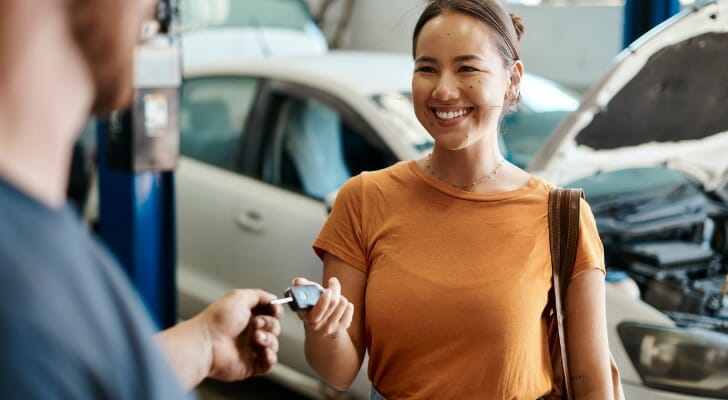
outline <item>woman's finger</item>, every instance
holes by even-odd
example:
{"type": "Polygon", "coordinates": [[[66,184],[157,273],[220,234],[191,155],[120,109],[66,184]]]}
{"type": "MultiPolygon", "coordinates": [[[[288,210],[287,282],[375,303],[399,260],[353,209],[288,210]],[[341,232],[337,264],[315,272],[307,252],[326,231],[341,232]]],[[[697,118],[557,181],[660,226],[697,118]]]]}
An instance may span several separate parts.
{"type": "MultiPolygon", "coordinates": [[[[328,289],[327,289],[330,293],[330,305],[326,312],[322,316],[319,320],[326,321],[330,321],[332,316],[336,311],[339,304],[343,298],[341,295],[341,288],[336,279],[332,278],[329,282],[331,283],[328,289]]],[[[339,321],[337,319],[333,321],[339,321]]]]}
{"type": "Polygon", "coordinates": [[[298,277],[293,279],[292,283],[294,286],[311,285],[317,286],[319,289],[323,291],[323,289],[322,285],[318,283],[304,278],[298,277]]]}
{"type": "Polygon", "coordinates": [[[342,297],[342,301],[338,304],[334,311],[331,315],[326,326],[326,334],[332,334],[340,329],[341,329],[340,322],[341,319],[345,313],[349,303],[346,299],[342,297]]]}
{"type": "Polygon", "coordinates": [[[346,310],[340,321],[340,326],[341,326],[346,329],[350,327],[353,320],[354,309],[354,305],[352,303],[348,303],[346,309],[346,310]]]}
{"type": "Polygon", "coordinates": [[[310,312],[310,320],[313,324],[315,329],[323,323],[323,317],[327,312],[330,306],[331,302],[331,292],[329,289],[325,289],[321,294],[319,299],[310,312]]]}

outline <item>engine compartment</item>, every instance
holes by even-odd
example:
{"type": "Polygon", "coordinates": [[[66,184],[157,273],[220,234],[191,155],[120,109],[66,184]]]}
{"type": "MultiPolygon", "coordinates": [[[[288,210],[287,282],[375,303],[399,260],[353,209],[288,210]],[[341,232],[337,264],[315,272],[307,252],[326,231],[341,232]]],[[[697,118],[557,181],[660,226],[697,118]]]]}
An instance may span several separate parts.
{"type": "Polygon", "coordinates": [[[728,333],[728,219],[728,205],[720,198],[704,191],[698,182],[688,180],[678,185],[669,185],[669,189],[637,191],[629,195],[612,196],[604,195],[589,199],[605,249],[605,259],[608,272],[624,271],[636,282],[640,290],[642,300],[663,312],[675,321],[678,326],[697,327],[728,333]]]}

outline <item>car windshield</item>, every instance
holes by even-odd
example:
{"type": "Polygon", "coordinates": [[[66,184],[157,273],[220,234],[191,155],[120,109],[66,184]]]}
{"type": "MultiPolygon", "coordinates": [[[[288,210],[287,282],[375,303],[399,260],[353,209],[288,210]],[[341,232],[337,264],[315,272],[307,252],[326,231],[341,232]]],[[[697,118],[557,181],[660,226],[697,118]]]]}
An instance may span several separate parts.
{"type": "Polygon", "coordinates": [[[432,138],[420,123],[415,114],[411,98],[411,93],[407,92],[393,92],[372,96],[375,103],[384,111],[383,114],[393,125],[397,131],[408,137],[410,143],[418,150],[422,152],[430,149],[433,145],[432,138]]]}
{"type": "Polygon", "coordinates": [[[305,31],[308,25],[313,21],[306,4],[301,0],[182,0],[180,6],[183,29],[188,30],[206,28],[241,27],[263,27],[280,28],[305,31]]]}
{"type": "Polygon", "coordinates": [[[626,169],[600,173],[568,183],[566,186],[576,188],[583,188],[590,202],[594,204],[609,202],[616,199],[625,200],[647,198],[670,198],[674,201],[674,196],[687,197],[699,193],[698,184],[691,178],[682,172],[664,167],[642,168],[626,169]]]}
{"type": "Polygon", "coordinates": [[[579,102],[575,94],[551,81],[532,75],[525,75],[521,85],[521,100],[517,110],[505,116],[501,128],[501,136],[503,149],[510,161],[522,168],[526,167],[541,148],[554,129],[572,112],[577,109],[579,102]]]}

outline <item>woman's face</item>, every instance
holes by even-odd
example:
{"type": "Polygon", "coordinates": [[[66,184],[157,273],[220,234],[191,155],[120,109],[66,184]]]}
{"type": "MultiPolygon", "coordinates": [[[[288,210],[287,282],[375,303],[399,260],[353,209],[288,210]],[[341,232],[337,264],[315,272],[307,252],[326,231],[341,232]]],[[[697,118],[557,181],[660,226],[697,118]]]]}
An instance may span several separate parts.
{"type": "MultiPolygon", "coordinates": [[[[505,101],[513,98],[510,72],[505,69],[504,62],[495,44],[494,34],[490,27],[471,16],[452,12],[447,12],[428,21],[421,30],[415,49],[415,68],[412,85],[414,107],[417,118],[428,131],[439,147],[450,150],[462,149],[481,139],[489,132],[497,134],[497,126],[505,101]]],[[[520,62],[514,69],[514,83],[520,83],[520,62]]]]}

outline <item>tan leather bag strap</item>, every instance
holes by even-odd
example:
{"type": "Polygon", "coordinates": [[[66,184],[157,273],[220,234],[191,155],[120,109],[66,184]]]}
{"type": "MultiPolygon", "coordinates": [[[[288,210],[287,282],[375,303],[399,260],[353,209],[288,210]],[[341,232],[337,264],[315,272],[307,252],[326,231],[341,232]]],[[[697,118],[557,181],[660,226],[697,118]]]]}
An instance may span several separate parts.
{"type": "Polygon", "coordinates": [[[566,344],[565,317],[564,307],[566,291],[573,269],[578,241],[579,231],[580,199],[584,197],[583,190],[553,187],[549,195],[549,212],[548,217],[550,246],[552,262],[552,279],[554,299],[554,306],[557,320],[559,341],[564,378],[564,391],[568,400],[573,400],[566,344]]]}

